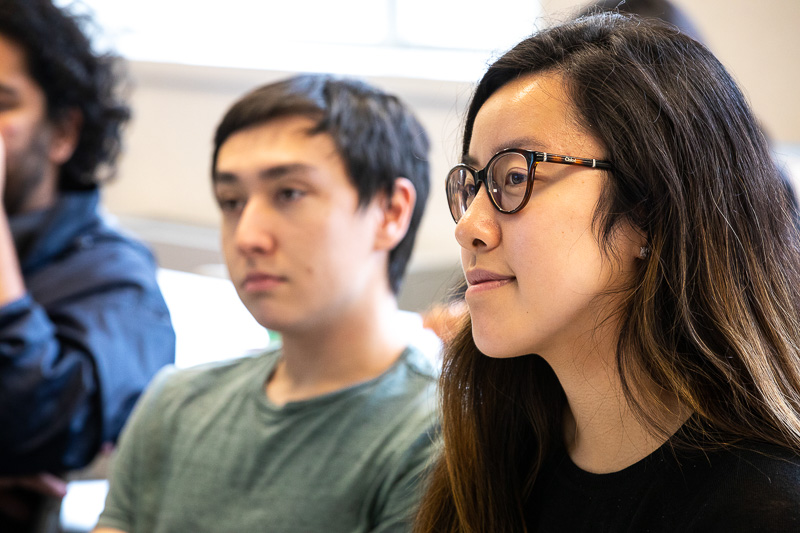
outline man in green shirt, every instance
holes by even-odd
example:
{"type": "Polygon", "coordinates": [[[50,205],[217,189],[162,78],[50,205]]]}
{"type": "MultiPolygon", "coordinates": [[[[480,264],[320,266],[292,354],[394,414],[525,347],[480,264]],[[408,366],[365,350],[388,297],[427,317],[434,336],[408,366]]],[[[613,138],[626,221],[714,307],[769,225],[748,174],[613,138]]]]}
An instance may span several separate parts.
{"type": "Polygon", "coordinates": [[[261,325],[282,334],[281,349],[233,362],[159,375],[138,406],[121,442],[98,532],[237,531],[305,532],[408,531],[436,439],[435,371],[427,358],[411,346],[398,325],[397,295],[429,190],[426,134],[409,109],[396,98],[361,82],[307,74],[259,88],[235,103],[216,131],[211,180],[222,215],[222,241],[230,276],[243,302],[261,325]]]}

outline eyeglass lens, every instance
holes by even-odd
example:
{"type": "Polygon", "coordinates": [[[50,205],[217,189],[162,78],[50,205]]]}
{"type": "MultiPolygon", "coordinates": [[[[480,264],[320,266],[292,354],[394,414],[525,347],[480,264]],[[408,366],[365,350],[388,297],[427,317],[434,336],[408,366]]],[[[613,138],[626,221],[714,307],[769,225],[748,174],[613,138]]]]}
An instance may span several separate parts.
{"type": "MultiPolygon", "coordinates": [[[[503,211],[508,212],[515,210],[524,202],[528,186],[528,161],[522,153],[508,152],[499,155],[492,159],[486,169],[486,182],[487,190],[495,204],[503,211]]],[[[458,221],[469,207],[477,194],[478,190],[474,173],[466,167],[460,166],[453,169],[448,177],[447,186],[448,202],[454,219],[458,221]]]]}

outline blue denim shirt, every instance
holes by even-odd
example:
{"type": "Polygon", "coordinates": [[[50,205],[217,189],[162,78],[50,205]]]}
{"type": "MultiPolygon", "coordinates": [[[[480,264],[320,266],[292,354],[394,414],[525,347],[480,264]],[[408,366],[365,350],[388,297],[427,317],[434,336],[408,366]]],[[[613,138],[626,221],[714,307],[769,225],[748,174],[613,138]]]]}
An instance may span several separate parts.
{"type": "Polygon", "coordinates": [[[84,466],[95,456],[103,443],[115,441],[139,395],[159,368],[174,361],[175,337],[166,305],[156,282],[154,258],[146,247],[108,226],[98,214],[98,191],[63,193],[57,205],[45,211],[12,218],[10,222],[27,290],[26,296],[0,308],[0,476],[45,471],[59,472],[84,466]]]}

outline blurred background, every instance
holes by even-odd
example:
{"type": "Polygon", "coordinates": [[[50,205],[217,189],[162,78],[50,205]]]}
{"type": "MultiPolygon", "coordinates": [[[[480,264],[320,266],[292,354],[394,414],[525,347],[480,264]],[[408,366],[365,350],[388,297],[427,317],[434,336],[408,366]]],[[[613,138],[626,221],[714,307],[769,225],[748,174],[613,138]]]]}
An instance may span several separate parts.
{"type": "MultiPolygon", "coordinates": [[[[454,226],[447,211],[442,183],[444,174],[458,159],[461,120],[473,85],[493,58],[538,28],[569,18],[587,4],[570,0],[347,0],[298,0],[293,2],[264,0],[140,0],[131,3],[114,0],[83,0],[81,9],[92,11],[99,25],[98,48],[112,48],[129,60],[133,116],[117,180],[105,190],[105,206],[121,223],[153,246],[163,267],[224,278],[217,231],[218,214],[210,192],[209,165],[213,130],[227,107],[247,90],[298,71],[331,72],[362,77],[410,102],[432,137],[432,193],[400,302],[404,309],[419,310],[441,297],[458,276],[458,248],[453,237],[454,226]]],[[[798,101],[800,46],[797,25],[800,20],[800,3],[796,0],[763,0],[757,3],[740,0],[673,0],[695,25],[702,39],[739,81],[790,174],[800,182],[800,105],[798,101]]]]}

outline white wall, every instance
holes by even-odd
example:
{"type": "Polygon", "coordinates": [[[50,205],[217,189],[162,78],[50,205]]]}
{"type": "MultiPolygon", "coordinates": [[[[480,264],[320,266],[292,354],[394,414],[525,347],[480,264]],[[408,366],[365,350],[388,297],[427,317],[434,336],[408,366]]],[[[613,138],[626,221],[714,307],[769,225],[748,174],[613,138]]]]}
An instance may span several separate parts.
{"type": "MultiPolygon", "coordinates": [[[[136,117],[128,131],[126,151],[121,161],[119,180],[108,187],[105,196],[106,207],[113,213],[213,226],[219,221],[210,193],[209,168],[212,132],[225,109],[244,92],[258,85],[283,77],[289,73],[184,66],[133,62],[131,69],[135,84],[132,102],[136,117]]],[[[755,6],[743,0],[673,0],[692,17],[708,45],[739,80],[764,126],[777,143],[800,144],[800,104],[797,97],[800,86],[800,39],[797,24],[800,20],[800,0],[763,0],[755,6]]],[[[371,79],[373,83],[406,99],[417,112],[432,137],[432,193],[411,268],[451,266],[457,262],[458,250],[453,238],[453,225],[446,208],[442,184],[444,174],[457,160],[457,146],[463,109],[469,97],[471,85],[463,83],[400,79],[371,79]]],[[[568,0],[542,0],[545,17],[538,21],[539,26],[568,17],[581,3],[568,0]]]]}

